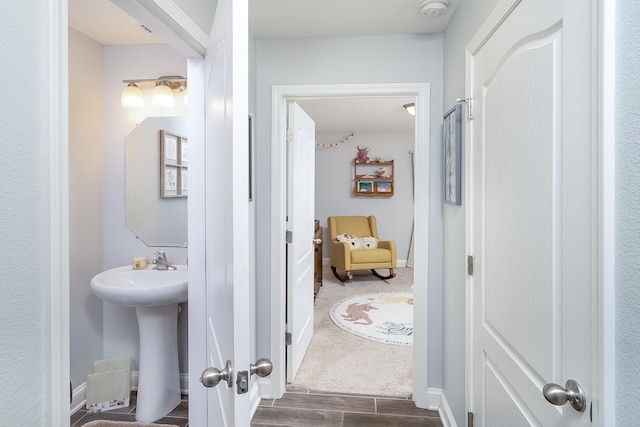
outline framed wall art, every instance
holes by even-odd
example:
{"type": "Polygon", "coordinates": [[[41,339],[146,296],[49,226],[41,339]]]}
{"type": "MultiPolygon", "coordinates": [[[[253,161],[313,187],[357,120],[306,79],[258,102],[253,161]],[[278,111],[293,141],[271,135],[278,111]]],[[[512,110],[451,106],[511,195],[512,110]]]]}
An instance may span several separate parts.
{"type": "Polygon", "coordinates": [[[160,130],[160,198],[188,197],[188,143],[188,139],[171,133],[164,130],[160,130]]]}
{"type": "Polygon", "coordinates": [[[444,202],[455,205],[461,205],[461,159],[462,155],[461,146],[462,129],[461,122],[461,105],[459,103],[444,115],[443,126],[443,139],[444,145],[443,149],[444,155],[444,202]]]}

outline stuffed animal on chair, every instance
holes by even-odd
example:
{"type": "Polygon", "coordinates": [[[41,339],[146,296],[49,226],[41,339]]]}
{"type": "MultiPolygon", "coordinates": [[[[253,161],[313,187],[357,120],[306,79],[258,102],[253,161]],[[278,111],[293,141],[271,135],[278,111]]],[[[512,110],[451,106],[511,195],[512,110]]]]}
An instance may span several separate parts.
{"type": "Polygon", "coordinates": [[[369,163],[370,161],[369,156],[368,158],[368,153],[371,149],[369,147],[365,147],[357,146],[358,152],[356,160],[356,163],[369,163]]]}

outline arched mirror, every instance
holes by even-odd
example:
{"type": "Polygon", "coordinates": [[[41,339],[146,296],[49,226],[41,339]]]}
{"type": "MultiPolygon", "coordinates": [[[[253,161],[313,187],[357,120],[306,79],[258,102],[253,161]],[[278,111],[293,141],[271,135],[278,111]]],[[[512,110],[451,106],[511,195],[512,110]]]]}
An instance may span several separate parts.
{"type": "MultiPolygon", "coordinates": [[[[148,117],[126,137],[125,145],[126,225],[142,242],[151,247],[185,247],[187,243],[187,197],[161,197],[165,178],[162,174],[165,159],[161,157],[162,133],[168,133],[174,136],[185,137],[187,129],[186,117],[148,117]]],[[[183,168],[183,174],[187,172],[188,168],[183,168]]]]}

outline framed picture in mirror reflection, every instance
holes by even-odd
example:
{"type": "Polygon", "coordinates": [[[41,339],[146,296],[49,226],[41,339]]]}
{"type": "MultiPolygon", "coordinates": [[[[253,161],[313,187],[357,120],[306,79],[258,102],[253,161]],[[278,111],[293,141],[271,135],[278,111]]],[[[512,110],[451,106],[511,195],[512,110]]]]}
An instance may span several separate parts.
{"type": "Polygon", "coordinates": [[[188,191],[188,142],[187,138],[181,136],[164,130],[160,130],[160,197],[164,198],[187,197],[188,191]]]}

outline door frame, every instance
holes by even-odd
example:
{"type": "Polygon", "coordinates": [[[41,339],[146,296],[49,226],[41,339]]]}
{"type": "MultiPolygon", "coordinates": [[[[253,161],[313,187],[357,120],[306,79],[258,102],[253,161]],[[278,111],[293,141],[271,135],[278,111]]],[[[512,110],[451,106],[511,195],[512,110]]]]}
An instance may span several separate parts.
{"type": "MultiPolygon", "coordinates": [[[[614,202],[615,188],[615,105],[612,85],[615,79],[615,6],[605,0],[591,0],[593,14],[592,31],[594,36],[592,97],[597,106],[593,111],[593,133],[595,152],[593,191],[595,198],[594,206],[596,219],[593,223],[596,248],[593,267],[596,272],[596,280],[591,284],[593,320],[592,318],[593,386],[589,397],[593,402],[593,424],[602,426],[615,424],[615,321],[614,228],[615,210],[614,202]]],[[[465,99],[471,98],[473,57],[513,10],[517,7],[521,0],[502,0],[494,9],[468,44],[465,53],[465,99]]],[[[473,276],[467,276],[465,290],[465,409],[467,413],[473,411],[473,351],[472,298],[473,276]]],[[[473,221],[471,207],[473,196],[468,190],[465,194],[465,253],[473,256],[473,221]]],[[[469,160],[473,153],[473,138],[471,120],[466,120],[464,155],[469,160]]],[[[473,172],[471,162],[465,162],[465,187],[471,189],[473,172]]]]}
{"type": "MultiPolygon", "coordinates": [[[[43,48],[45,65],[42,69],[44,82],[48,82],[42,92],[42,128],[45,130],[42,145],[45,154],[44,173],[49,184],[43,192],[43,207],[48,213],[48,221],[43,228],[45,238],[44,255],[44,282],[50,285],[44,292],[46,326],[43,330],[48,350],[44,370],[45,395],[49,398],[46,403],[44,417],[54,425],[68,425],[71,406],[69,386],[70,382],[69,247],[68,126],[69,115],[68,106],[68,0],[45,0],[43,4],[42,31],[48,42],[43,48]]],[[[140,21],[152,20],[156,25],[156,29],[169,45],[189,59],[202,60],[208,44],[209,37],[172,3],[159,0],[144,1],[140,0],[123,1],[113,0],[131,16],[140,21]]],[[[189,398],[193,407],[193,396],[189,398]]],[[[206,402],[199,407],[206,408],[206,402]]]]}
{"type": "MultiPolygon", "coordinates": [[[[286,381],[285,358],[286,269],[285,265],[286,201],[286,120],[287,102],[302,98],[320,98],[382,96],[415,96],[417,111],[425,112],[416,116],[415,141],[415,188],[429,188],[430,104],[430,84],[426,83],[392,84],[303,85],[272,86],[271,123],[271,256],[271,312],[271,358],[274,368],[270,378],[261,379],[261,394],[279,398],[284,394],[286,381]]],[[[429,214],[429,194],[414,190],[414,251],[416,259],[428,260],[429,214]]],[[[438,407],[434,400],[429,401],[427,374],[427,340],[414,339],[413,398],[418,407],[438,407]]],[[[414,337],[427,337],[428,275],[428,263],[416,263],[414,269],[414,299],[424,304],[424,310],[414,310],[414,337]]]]}

